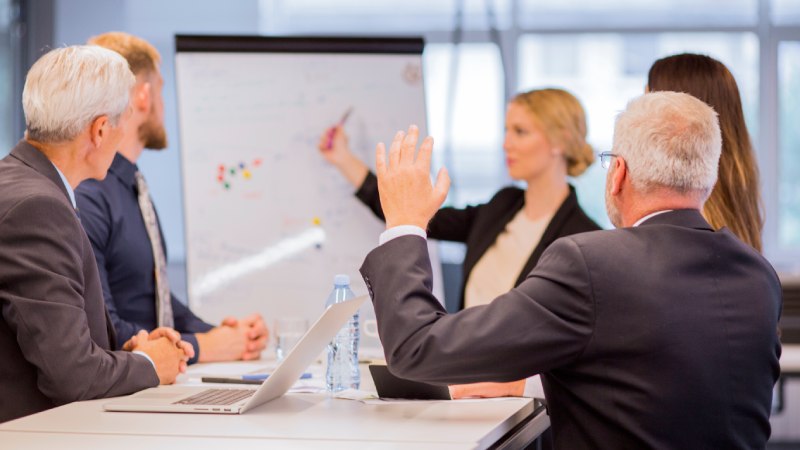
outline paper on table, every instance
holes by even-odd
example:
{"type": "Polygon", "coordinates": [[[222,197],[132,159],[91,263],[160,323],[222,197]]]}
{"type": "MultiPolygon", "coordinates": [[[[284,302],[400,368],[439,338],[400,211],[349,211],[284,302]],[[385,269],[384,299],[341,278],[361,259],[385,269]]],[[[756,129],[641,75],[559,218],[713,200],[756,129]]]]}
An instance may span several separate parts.
{"type": "Polygon", "coordinates": [[[288,391],[290,393],[320,393],[325,392],[326,388],[315,385],[306,384],[299,382],[292,386],[288,391]]]}
{"type": "Polygon", "coordinates": [[[237,362],[200,364],[196,364],[188,367],[186,374],[192,378],[206,376],[234,376],[252,373],[267,373],[274,370],[275,365],[264,361],[251,361],[247,362],[239,361],[237,362]]]}
{"type": "Polygon", "coordinates": [[[360,401],[364,402],[365,400],[378,398],[376,392],[359,390],[353,389],[347,389],[334,394],[334,398],[360,401]]]}

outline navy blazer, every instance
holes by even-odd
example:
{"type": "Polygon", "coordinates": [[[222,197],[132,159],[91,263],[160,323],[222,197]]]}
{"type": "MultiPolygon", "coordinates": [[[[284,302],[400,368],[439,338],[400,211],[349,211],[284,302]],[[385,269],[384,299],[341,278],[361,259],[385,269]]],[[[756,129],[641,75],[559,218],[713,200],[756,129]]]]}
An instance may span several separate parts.
{"type": "Polygon", "coordinates": [[[456,384],[486,381],[507,382],[541,374],[557,449],[610,448],[674,448],[743,449],[764,448],[770,434],[769,419],[773,387],[779,375],[780,344],[777,331],[782,299],[780,281],[768,261],[725,229],[714,231],[697,210],[676,210],[650,218],[638,227],[585,233],[559,239],[546,250],[537,266],[521,285],[489,303],[448,315],[431,292],[432,276],[425,240],[417,236],[402,236],[381,245],[368,255],[361,270],[374,303],[379,331],[390,370],[399,377],[439,384],[456,384]]]}
{"type": "MultiPolygon", "coordinates": [[[[488,203],[467,207],[463,209],[448,207],[440,209],[434,216],[428,226],[428,236],[433,239],[466,243],[466,252],[462,266],[463,280],[460,291],[459,309],[463,309],[465,288],[472,270],[480,259],[505,229],[507,225],[524,206],[525,198],[525,191],[515,187],[507,187],[496,193],[488,203]]],[[[536,265],[545,249],[557,239],[561,237],[584,232],[600,230],[599,226],[586,215],[579,205],[574,188],[570,186],[568,196],[560,206],[547,226],[540,240],[517,276],[514,286],[518,286],[536,265]]],[[[356,193],[357,198],[370,208],[381,220],[385,220],[381,207],[376,178],[371,171],[356,193]]]]}
{"type": "Polygon", "coordinates": [[[158,384],[159,380],[151,363],[144,356],[122,351],[114,351],[114,334],[107,317],[92,249],[70,202],[67,191],[55,168],[45,155],[22,140],[0,164],[0,309],[0,422],[20,417],[74,401],[125,395],[158,384]]]}

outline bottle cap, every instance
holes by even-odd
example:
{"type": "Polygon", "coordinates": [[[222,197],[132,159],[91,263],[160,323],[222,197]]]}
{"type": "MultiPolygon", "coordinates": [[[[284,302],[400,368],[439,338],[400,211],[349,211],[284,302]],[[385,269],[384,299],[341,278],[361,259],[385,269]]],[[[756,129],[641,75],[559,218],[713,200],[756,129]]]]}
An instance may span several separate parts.
{"type": "Polygon", "coordinates": [[[342,286],[349,285],[350,283],[350,279],[348,275],[344,274],[337,274],[334,279],[334,284],[337,286],[342,286]]]}

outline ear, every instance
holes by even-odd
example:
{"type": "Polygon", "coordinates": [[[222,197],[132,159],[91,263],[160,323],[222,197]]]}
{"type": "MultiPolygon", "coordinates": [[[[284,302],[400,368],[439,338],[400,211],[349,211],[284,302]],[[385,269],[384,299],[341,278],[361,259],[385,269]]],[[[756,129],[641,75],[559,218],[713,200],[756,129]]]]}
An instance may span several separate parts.
{"type": "Polygon", "coordinates": [[[146,113],[150,110],[152,98],[151,95],[152,84],[148,81],[144,82],[138,83],[134,86],[133,98],[131,103],[136,111],[146,113]]]}
{"type": "Polygon", "coordinates": [[[622,191],[624,185],[627,178],[627,168],[626,161],[621,157],[613,158],[613,166],[611,169],[611,193],[614,195],[619,195],[622,191]]]}
{"type": "Polygon", "coordinates": [[[564,156],[563,147],[566,142],[570,142],[568,141],[566,132],[561,132],[553,136],[548,133],[545,134],[547,141],[551,147],[551,154],[554,156],[564,156]]]}
{"type": "Polygon", "coordinates": [[[108,132],[108,126],[110,126],[109,119],[107,115],[103,115],[98,117],[93,120],[90,126],[90,139],[93,144],[95,148],[100,147],[102,141],[106,136],[108,132]]]}

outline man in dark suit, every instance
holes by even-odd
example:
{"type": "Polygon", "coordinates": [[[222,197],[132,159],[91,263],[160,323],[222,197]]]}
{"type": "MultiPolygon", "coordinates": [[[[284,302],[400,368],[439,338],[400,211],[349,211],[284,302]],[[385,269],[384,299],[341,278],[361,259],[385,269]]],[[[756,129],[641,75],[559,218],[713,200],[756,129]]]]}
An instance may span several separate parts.
{"type": "Polygon", "coordinates": [[[379,143],[377,164],[380,196],[389,229],[381,236],[382,245],[369,254],[361,270],[375,304],[379,331],[390,370],[401,377],[442,384],[507,381],[542,373],[556,448],[763,448],[769,437],[772,388],[779,374],[777,325],[781,308],[780,284],[774,270],[764,258],[725,229],[714,231],[699,213],[716,180],[722,139],[715,113],[704,103],[684,93],[660,92],[634,99],[619,117],[615,128],[614,152],[600,155],[607,168],[606,205],[616,230],[589,232],[557,240],[548,249],[524,283],[486,305],[447,315],[431,292],[431,272],[423,229],[444,199],[450,182],[444,170],[432,186],[429,176],[432,141],[427,138],[415,159],[417,129],[396,136],[385,162],[385,149],[379,143]]]}
{"type": "Polygon", "coordinates": [[[26,137],[0,163],[0,376],[0,423],[73,401],[123,395],[162,383],[172,383],[194,352],[174,331],[163,329],[137,335],[123,345],[126,351],[115,351],[115,335],[107,317],[91,245],[80,224],[75,208],[73,188],[86,178],[104,178],[122,135],[122,125],[129,116],[129,93],[134,81],[126,61],[115,53],[100,47],[63,47],[42,56],[29,71],[22,96],[27,126],[26,137]]]}

